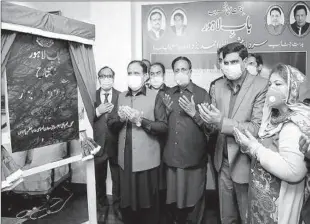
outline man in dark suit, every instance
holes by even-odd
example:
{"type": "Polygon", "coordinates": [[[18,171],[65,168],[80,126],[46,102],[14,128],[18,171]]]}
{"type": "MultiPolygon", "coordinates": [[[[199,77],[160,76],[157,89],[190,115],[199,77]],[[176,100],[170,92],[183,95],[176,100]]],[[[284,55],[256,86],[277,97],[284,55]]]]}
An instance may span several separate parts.
{"type": "Polygon", "coordinates": [[[108,161],[110,166],[112,181],[113,206],[116,217],[121,219],[121,215],[119,209],[119,203],[120,199],[119,192],[119,167],[117,162],[118,144],[118,137],[108,129],[107,120],[112,110],[118,99],[119,91],[113,88],[115,74],[113,70],[106,66],[101,69],[98,73],[98,77],[100,85],[100,89],[97,90],[96,95],[96,101],[95,106],[96,110],[96,114],[94,122],[94,140],[101,146],[101,150],[98,153],[95,158],[96,184],[98,206],[103,216],[107,215],[108,207],[109,203],[106,194],[107,165],[108,161]]]}
{"type": "Polygon", "coordinates": [[[297,5],[294,10],[294,14],[295,22],[292,24],[291,25],[292,30],[299,36],[302,36],[309,28],[310,23],[306,22],[307,18],[307,9],[305,5],[297,5]]]}
{"type": "Polygon", "coordinates": [[[160,38],[161,38],[164,33],[164,30],[162,28],[162,14],[160,12],[156,11],[154,11],[150,16],[151,28],[148,32],[151,38],[155,39],[156,40],[160,38]]]}

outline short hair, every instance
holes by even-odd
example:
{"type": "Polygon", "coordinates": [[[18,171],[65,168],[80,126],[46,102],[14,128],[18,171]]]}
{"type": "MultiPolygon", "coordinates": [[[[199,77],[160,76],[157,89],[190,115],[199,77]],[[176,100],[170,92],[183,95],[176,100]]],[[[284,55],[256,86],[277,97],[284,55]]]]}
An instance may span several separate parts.
{"type": "Polygon", "coordinates": [[[224,46],[223,47],[223,59],[225,58],[227,54],[234,53],[238,53],[242,60],[243,60],[248,57],[248,51],[246,47],[242,44],[238,42],[232,42],[234,43],[230,43],[224,46]]]}
{"type": "Polygon", "coordinates": [[[280,15],[282,15],[281,10],[277,7],[275,7],[271,9],[270,12],[270,16],[271,14],[271,12],[274,11],[278,11],[280,15]]]}
{"type": "Polygon", "coordinates": [[[298,11],[303,9],[304,10],[306,15],[307,15],[307,9],[305,5],[297,5],[294,9],[294,18],[297,12],[298,11]]]}
{"type": "Polygon", "coordinates": [[[162,70],[163,74],[165,74],[165,67],[162,63],[158,62],[154,62],[156,63],[151,64],[150,68],[157,65],[158,66],[160,66],[162,70]]]}
{"type": "Polygon", "coordinates": [[[217,50],[217,55],[219,58],[220,55],[223,51],[223,47],[219,48],[217,50]]]}
{"type": "Polygon", "coordinates": [[[115,73],[113,69],[107,66],[105,66],[101,68],[98,72],[98,77],[100,73],[105,69],[110,69],[112,73],[113,79],[115,77],[115,73]]]}
{"type": "Polygon", "coordinates": [[[137,60],[133,60],[128,64],[127,69],[128,71],[129,66],[136,63],[140,65],[142,68],[144,74],[146,74],[148,71],[148,69],[146,65],[143,61],[137,60]]]}
{"type": "Polygon", "coordinates": [[[181,13],[179,12],[174,14],[174,20],[176,16],[182,17],[181,18],[183,21],[184,19],[184,15],[181,13]]]}
{"type": "Polygon", "coordinates": [[[261,55],[257,54],[255,54],[251,53],[251,55],[250,53],[248,57],[254,57],[258,66],[261,65],[263,65],[263,60],[261,55]]]}
{"type": "Polygon", "coordinates": [[[179,61],[183,60],[187,62],[190,70],[192,69],[192,65],[191,62],[187,57],[183,56],[180,56],[176,58],[172,61],[172,69],[174,70],[175,63],[179,61]]]}
{"type": "Polygon", "coordinates": [[[144,62],[147,66],[152,64],[151,63],[150,61],[146,59],[142,59],[143,64],[144,62]],[[147,64],[145,63],[149,63],[147,64]]]}
{"type": "Polygon", "coordinates": [[[150,16],[150,21],[152,17],[153,16],[155,16],[153,15],[158,14],[162,17],[161,13],[159,11],[156,11],[152,12],[150,16]]]}

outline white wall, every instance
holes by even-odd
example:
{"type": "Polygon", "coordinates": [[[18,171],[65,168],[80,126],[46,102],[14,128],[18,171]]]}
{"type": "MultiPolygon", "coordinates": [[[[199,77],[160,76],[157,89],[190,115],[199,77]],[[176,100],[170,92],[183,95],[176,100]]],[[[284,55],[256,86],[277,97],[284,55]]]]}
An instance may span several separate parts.
{"type": "Polygon", "coordinates": [[[127,76],[126,68],[131,59],[131,53],[132,49],[131,44],[131,2],[116,2],[91,2],[90,13],[91,14],[90,19],[91,23],[96,24],[96,39],[94,49],[96,68],[97,72],[101,68],[106,65],[110,66],[116,73],[115,85],[116,89],[123,91],[128,87],[125,81],[127,76]]]}

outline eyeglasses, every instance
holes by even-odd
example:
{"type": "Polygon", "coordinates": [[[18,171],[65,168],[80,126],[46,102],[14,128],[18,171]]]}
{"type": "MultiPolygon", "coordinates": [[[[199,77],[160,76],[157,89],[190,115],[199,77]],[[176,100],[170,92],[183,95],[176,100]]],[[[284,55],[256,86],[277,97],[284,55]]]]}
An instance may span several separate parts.
{"type": "Polygon", "coordinates": [[[98,79],[112,79],[113,77],[113,75],[105,75],[101,76],[98,76],[98,79]]]}

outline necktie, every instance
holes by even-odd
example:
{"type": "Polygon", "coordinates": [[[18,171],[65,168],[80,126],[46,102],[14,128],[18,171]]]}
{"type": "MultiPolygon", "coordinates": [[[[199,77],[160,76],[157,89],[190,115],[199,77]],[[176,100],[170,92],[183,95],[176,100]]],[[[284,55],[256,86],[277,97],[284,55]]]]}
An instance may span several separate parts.
{"type": "MultiPolygon", "coordinates": [[[[104,93],[105,99],[104,98],[104,103],[108,103],[109,102],[108,99],[109,93],[104,93]]],[[[105,118],[108,118],[108,113],[103,114],[105,115],[105,118]]]]}
{"type": "Polygon", "coordinates": [[[108,103],[109,102],[108,99],[109,93],[104,93],[105,99],[104,98],[104,103],[108,103]]]}

